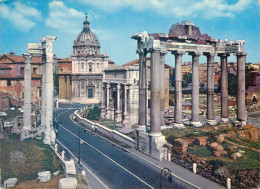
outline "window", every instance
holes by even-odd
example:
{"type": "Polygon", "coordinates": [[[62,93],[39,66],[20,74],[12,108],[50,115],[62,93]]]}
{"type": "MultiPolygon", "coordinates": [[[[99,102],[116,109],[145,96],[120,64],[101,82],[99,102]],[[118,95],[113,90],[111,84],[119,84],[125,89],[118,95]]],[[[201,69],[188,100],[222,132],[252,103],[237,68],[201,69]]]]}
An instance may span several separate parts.
{"type": "Polygon", "coordinates": [[[20,74],[24,74],[24,67],[20,67],[20,74]]]}
{"type": "Polygon", "coordinates": [[[7,86],[11,86],[11,80],[7,80],[7,86]]]}
{"type": "Polygon", "coordinates": [[[89,72],[92,72],[92,65],[90,63],[89,68],[89,72]]]}
{"type": "Polygon", "coordinates": [[[37,68],[33,68],[33,74],[36,74],[37,72],[37,68]]]}
{"type": "Polygon", "coordinates": [[[61,72],[63,72],[63,69],[60,69],[61,72]]]}
{"type": "Polygon", "coordinates": [[[81,69],[85,70],[84,69],[84,63],[81,63],[81,69]]]}

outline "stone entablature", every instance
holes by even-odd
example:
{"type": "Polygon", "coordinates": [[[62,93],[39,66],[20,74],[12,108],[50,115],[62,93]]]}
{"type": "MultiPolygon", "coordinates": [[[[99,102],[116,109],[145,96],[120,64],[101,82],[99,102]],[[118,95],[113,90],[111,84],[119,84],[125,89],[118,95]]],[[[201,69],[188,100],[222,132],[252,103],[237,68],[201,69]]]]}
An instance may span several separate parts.
{"type": "MultiPolygon", "coordinates": [[[[204,125],[200,122],[199,109],[199,57],[203,55],[207,56],[207,123],[212,125],[216,124],[214,112],[214,58],[216,55],[221,57],[221,122],[228,122],[228,70],[227,62],[229,54],[232,53],[237,57],[238,95],[237,93],[237,120],[245,124],[246,119],[245,106],[245,71],[246,55],[244,48],[245,41],[241,40],[232,41],[215,39],[211,39],[207,34],[201,35],[198,27],[196,27],[190,22],[185,22],[175,25],[170,30],[171,34],[149,34],[145,31],[134,35],[131,37],[137,41],[137,52],[139,56],[140,63],[139,68],[140,72],[139,77],[139,128],[137,132],[137,148],[140,149],[139,143],[147,147],[150,155],[159,148],[153,149],[153,145],[149,146],[154,138],[159,137],[158,140],[165,140],[161,137],[161,127],[164,120],[164,108],[160,105],[164,98],[164,94],[160,91],[164,91],[164,86],[160,85],[163,81],[163,67],[165,63],[165,54],[170,51],[175,57],[175,111],[174,119],[175,127],[183,129],[182,116],[182,56],[187,52],[192,58],[192,114],[190,122],[191,126],[200,127],[204,125]],[[151,95],[150,128],[147,128],[147,114],[146,116],[147,108],[146,101],[144,93],[147,89],[146,78],[146,57],[149,52],[151,55],[151,95]],[[149,141],[143,141],[139,137],[144,131],[149,133],[149,141]]],[[[162,156],[161,151],[157,158],[162,156]]]]}

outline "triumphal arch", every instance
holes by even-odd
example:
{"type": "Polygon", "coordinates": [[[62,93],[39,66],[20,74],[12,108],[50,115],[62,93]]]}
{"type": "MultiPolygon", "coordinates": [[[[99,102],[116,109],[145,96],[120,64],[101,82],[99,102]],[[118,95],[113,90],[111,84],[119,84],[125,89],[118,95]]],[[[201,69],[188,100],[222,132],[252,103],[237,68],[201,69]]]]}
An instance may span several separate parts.
{"type": "Polygon", "coordinates": [[[245,40],[230,41],[226,40],[213,39],[206,34],[201,35],[199,29],[190,21],[185,21],[180,24],[176,24],[176,27],[170,28],[174,30],[168,34],[161,33],[157,34],[149,34],[145,31],[132,36],[133,39],[137,40],[137,52],[139,56],[140,63],[139,68],[139,119],[138,123],[139,127],[136,132],[137,138],[137,148],[146,153],[158,159],[165,159],[166,155],[166,150],[163,146],[165,143],[165,139],[161,132],[161,126],[164,121],[164,107],[161,105],[164,100],[164,84],[163,77],[164,72],[159,70],[164,69],[165,59],[165,55],[169,52],[175,56],[175,107],[174,126],[178,128],[184,127],[182,121],[182,56],[186,53],[192,57],[192,113],[190,122],[191,126],[198,127],[203,125],[200,120],[199,111],[199,59],[202,55],[207,57],[207,118],[206,122],[211,125],[216,125],[214,110],[214,57],[219,56],[221,60],[221,122],[225,123],[228,122],[228,74],[227,63],[228,57],[232,52],[237,58],[237,83],[238,87],[237,98],[237,120],[245,124],[246,119],[245,102],[245,71],[246,55],[244,48],[245,40]],[[147,102],[145,93],[146,89],[146,56],[150,53],[151,59],[151,100],[150,123],[146,123],[147,102]],[[150,124],[150,128],[146,127],[150,124]]]}

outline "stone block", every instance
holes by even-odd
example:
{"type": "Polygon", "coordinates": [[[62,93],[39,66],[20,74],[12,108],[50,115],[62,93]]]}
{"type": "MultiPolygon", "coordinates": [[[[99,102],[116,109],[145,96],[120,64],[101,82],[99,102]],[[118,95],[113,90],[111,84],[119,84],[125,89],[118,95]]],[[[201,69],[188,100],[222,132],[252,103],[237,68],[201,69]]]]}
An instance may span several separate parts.
{"type": "Polygon", "coordinates": [[[214,156],[219,157],[221,156],[221,153],[218,151],[214,151],[214,156]]]}
{"type": "Polygon", "coordinates": [[[53,176],[56,176],[60,174],[60,171],[57,171],[53,173],[53,176]]]}
{"type": "Polygon", "coordinates": [[[197,137],[195,141],[198,145],[202,146],[206,146],[207,142],[207,138],[209,137],[205,136],[203,137],[197,137]]]}
{"type": "Polygon", "coordinates": [[[189,143],[187,140],[180,138],[174,140],[174,145],[175,149],[179,154],[183,154],[187,153],[187,151],[189,143]]]}
{"type": "Polygon", "coordinates": [[[235,145],[230,145],[232,146],[228,146],[227,149],[227,150],[231,152],[235,152],[237,150],[237,146],[235,145]]]}
{"type": "Polygon", "coordinates": [[[70,175],[76,175],[76,170],[74,161],[72,159],[69,161],[65,161],[65,169],[66,177],[70,175]]]}
{"type": "Polygon", "coordinates": [[[41,182],[46,182],[50,181],[51,177],[51,175],[50,171],[46,171],[42,172],[39,172],[38,175],[38,181],[41,182]]]}
{"type": "Polygon", "coordinates": [[[59,189],[76,189],[77,187],[77,179],[73,177],[68,177],[70,178],[63,178],[59,180],[59,189]]]}
{"type": "Polygon", "coordinates": [[[10,178],[4,181],[4,187],[8,187],[7,188],[11,187],[15,187],[15,186],[17,182],[17,178],[10,178]]]}
{"type": "Polygon", "coordinates": [[[223,134],[219,134],[221,135],[217,135],[215,138],[217,142],[217,143],[221,143],[224,142],[225,138],[223,134]]]}
{"type": "Polygon", "coordinates": [[[238,152],[234,153],[231,155],[231,157],[234,161],[235,160],[238,158],[241,158],[242,157],[242,153],[238,152]]]}

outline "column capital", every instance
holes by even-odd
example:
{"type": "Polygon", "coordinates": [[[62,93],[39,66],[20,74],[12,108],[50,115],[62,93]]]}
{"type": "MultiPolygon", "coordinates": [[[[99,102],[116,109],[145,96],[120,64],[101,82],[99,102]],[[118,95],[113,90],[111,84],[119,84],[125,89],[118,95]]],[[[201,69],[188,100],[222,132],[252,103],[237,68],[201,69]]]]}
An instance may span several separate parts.
{"type": "Polygon", "coordinates": [[[117,89],[120,89],[122,87],[120,85],[122,84],[118,83],[117,84],[117,89]]]}
{"type": "Polygon", "coordinates": [[[238,52],[233,54],[236,56],[247,56],[247,53],[245,52],[238,52]]]}
{"type": "Polygon", "coordinates": [[[202,53],[207,57],[217,56],[216,55],[216,53],[214,52],[204,52],[206,53],[202,53]]]}
{"type": "Polygon", "coordinates": [[[172,54],[180,56],[184,55],[186,52],[187,51],[178,50],[176,51],[171,51],[172,54]]]}
{"type": "Polygon", "coordinates": [[[222,57],[227,57],[231,55],[228,53],[218,53],[217,56],[222,57]]]}
{"type": "Polygon", "coordinates": [[[110,89],[108,88],[110,88],[110,83],[109,82],[106,84],[106,88],[110,89]]]}
{"type": "Polygon", "coordinates": [[[203,52],[194,51],[196,52],[189,52],[188,54],[192,56],[193,57],[198,57],[203,54],[201,53],[203,52]]]}
{"type": "Polygon", "coordinates": [[[25,60],[26,63],[32,63],[29,61],[27,61],[31,59],[32,55],[28,53],[24,53],[23,56],[25,60]]]}

